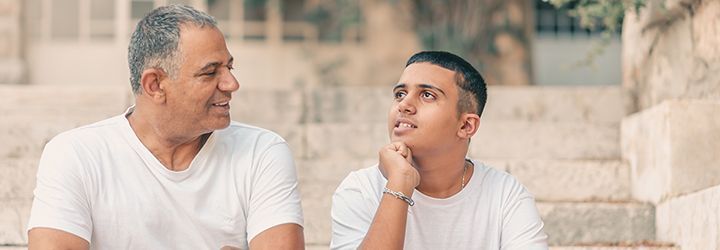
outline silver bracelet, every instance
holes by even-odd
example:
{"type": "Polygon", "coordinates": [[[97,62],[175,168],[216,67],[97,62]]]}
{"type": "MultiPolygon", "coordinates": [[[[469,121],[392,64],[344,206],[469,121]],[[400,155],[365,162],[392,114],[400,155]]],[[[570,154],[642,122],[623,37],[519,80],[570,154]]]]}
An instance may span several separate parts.
{"type": "Polygon", "coordinates": [[[412,199],[408,197],[404,194],[401,192],[393,191],[385,187],[383,191],[383,194],[389,194],[401,200],[406,202],[409,206],[413,206],[415,203],[412,199]]]}

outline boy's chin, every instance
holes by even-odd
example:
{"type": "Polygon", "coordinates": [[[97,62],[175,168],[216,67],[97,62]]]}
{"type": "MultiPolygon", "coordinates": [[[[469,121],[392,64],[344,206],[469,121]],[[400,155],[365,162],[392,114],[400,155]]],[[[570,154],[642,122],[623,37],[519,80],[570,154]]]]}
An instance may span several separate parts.
{"type": "Polygon", "coordinates": [[[405,144],[406,146],[412,150],[415,145],[415,143],[407,138],[400,138],[395,137],[391,138],[391,140],[392,143],[399,142],[401,142],[405,144]]]}

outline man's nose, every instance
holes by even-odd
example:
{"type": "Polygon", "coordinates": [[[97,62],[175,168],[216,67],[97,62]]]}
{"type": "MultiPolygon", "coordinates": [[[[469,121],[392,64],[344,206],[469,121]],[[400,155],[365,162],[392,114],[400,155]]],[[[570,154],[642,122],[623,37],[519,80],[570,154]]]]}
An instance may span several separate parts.
{"type": "Polygon", "coordinates": [[[218,88],[222,91],[229,92],[233,92],[239,89],[239,84],[237,80],[232,73],[232,72],[228,71],[228,73],[221,81],[218,86],[218,88]]]}

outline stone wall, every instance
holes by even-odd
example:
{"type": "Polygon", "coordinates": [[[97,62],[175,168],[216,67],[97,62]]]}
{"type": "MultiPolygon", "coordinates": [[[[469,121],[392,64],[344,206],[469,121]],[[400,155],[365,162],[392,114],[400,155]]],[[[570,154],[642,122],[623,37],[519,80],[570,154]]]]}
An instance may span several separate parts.
{"type": "Polygon", "coordinates": [[[20,83],[24,81],[24,65],[21,39],[22,35],[21,30],[21,1],[17,0],[0,0],[0,84],[9,83],[20,83]]]}
{"type": "Polygon", "coordinates": [[[630,166],[631,190],[634,199],[656,205],[655,223],[657,240],[675,243],[681,249],[718,249],[720,240],[718,197],[720,186],[720,118],[720,0],[670,0],[656,1],[648,0],[646,5],[638,14],[631,10],[626,17],[623,28],[623,86],[633,94],[639,112],[623,119],[621,132],[622,158],[630,166]]]}
{"type": "Polygon", "coordinates": [[[657,1],[649,0],[646,7],[637,13],[631,10],[626,15],[623,30],[623,85],[636,95],[639,109],[644,109],[660,103],[664,100],[676,98],[720,99],[720,1],[708,0],[673,0],[657,1]]]}

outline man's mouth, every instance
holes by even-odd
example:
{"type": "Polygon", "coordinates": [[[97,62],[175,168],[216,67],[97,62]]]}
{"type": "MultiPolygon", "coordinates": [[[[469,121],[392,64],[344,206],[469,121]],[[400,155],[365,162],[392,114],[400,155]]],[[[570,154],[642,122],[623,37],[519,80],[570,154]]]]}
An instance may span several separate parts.
{"type": "Polygon", "coordinates": [[[229,101],[225,101],[225,102],[216,103],[212,104],[212,106],[217,107],[228,107],[229,105],[229,101]]]}

